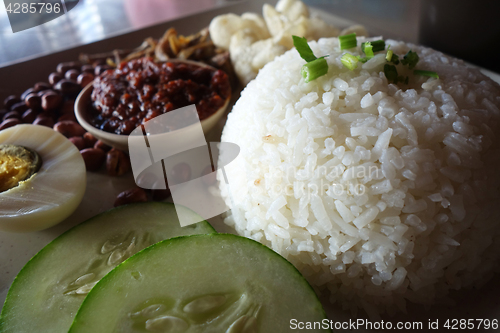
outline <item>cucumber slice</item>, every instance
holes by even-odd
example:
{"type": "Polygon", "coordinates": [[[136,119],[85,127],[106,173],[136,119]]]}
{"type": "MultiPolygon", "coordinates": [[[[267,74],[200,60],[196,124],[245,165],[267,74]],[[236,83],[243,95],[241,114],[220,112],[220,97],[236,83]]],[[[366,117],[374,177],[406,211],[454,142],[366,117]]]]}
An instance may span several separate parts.
{"type": "Polygon", "coordinates": [[[132,255],[150,245],[175,236],[210,233],[216,233],[207,221],[180,228],[175,206],[168,203],[148,202],[115,208],[96,216],[69,230],[48,244],[27,263],[15,279],[9,290],[0,318],[0,333],[13,332],[49,332],[54,333],[67,332],[81,303],[94,284],[120,263],[132,255]]]}
{"type": "MultiPolygon", "coordinates": [[[[179,237],[153,245],[124,262],[102,279],[92,290],[82,304],[70,329],[69,333],[154,332],[254,333],[259,332],[269,333],[290,332],[293,318],[300,322],[320,322],[326,319],[324,310],[314,291],[294,266],[272,250],[250,239],[229,234],[216,234],[179,237]]],[[[324,331],[317,328],[311,332],[324,331]]]]}

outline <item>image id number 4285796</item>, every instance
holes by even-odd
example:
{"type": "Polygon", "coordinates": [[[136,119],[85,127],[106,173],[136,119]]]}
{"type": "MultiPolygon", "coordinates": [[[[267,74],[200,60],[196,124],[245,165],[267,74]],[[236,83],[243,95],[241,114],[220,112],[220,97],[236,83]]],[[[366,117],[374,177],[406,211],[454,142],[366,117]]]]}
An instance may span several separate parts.
{"type": "Polygon", "coordinates": [[[30,3],[9,3],[6,8],[7,13],[12,13],[16,14],[21,13],[27,14],[25,13],[59,13],[62,9],[61,3],[52,3],[48,2],[46,3],[42,2],[38,3],[32,2],[30,3]]]}
{"type": "Polygon", "coordinates": [[[493,320],[487,319],[447,319],[443,325],[443,328],[451,330],[463,330],[465,329],[470,330],[479,329],[483,329],[490,330],[488,329],[496,330],[499,328],[499,324],[498,319],[491,319],[493,320]]]}

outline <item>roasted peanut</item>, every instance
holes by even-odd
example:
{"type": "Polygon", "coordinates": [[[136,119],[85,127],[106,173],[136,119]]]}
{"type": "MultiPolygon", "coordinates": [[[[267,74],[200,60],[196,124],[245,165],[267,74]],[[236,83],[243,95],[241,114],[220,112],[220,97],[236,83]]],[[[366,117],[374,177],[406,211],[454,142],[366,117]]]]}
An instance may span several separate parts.
{"type": "Polygon", "coordinates": [[[97,171],[100,169],[104,162],[106,158],[106,153],[100,149],[91,148],[87,148],[80,151],[85,163],[87,171],[97,171]]]}
{"type": "Polygon", "coordinates": [[[179,163],[175,165],[172,169],[172,174],[174,178],[174,179],[177,184],[186,182],[190,180],[191,180],[191,168],[188,164],[183,162],[184,163],[179,163]]]}
{"type": "Polygon", "coordinates": [[[22,102],[26,97],[28,95],[31,93],[35,92],[34,88],[30,88],[26,90],[21,94],[20,98],[22,102]]]}
{"type": "Polygon", "coordinates": [[[63,114],[70,113],[74,114],[74,100],[65,100],[63,104],[61,110],[61,111],[63,114]]]}
{"type": "Polygon", "coordinates": [[[108,65],[99,65],[95,67],[94,74],[95,76],[99,76],[100,74],[109,69],[111,69],[113,68],[108,65]]]}
{"type": "Polygon", "coordinates": [[[212,171],[212,166],[206,166],[201,175],[203,183],[208,186],[212,186],[216,184],[217,180],[216,177],[216,173],[212,171]]]}
{"type": "Polygon", "coordinates": [[[100,149],[106,152],[110,150],[112,147],[109,146],[102,142],[103,141],[97,140],[95,144],[94,143],[94,148],[99,149],[100,149]]]}
{"type": "Polygon", "coordinates": [[[54,126],[54,122],[53,118],[43,114],[39,114],[33,123],[35,125],[39,125],[46,126],[51,128],[54,126]]]}
{"type": "Polygon", "coordinates": [[[70,141],[79,149],[77,150],[81,150],[85,149],[85,142],[83,138],[75,136],[76,137],[73,137],[69,138],[69,142],[70,141]]]}
{"type": "Polygon", "coordinates": [[[24,112],[21,118],[22,122],[25,123],[33,123],[35,120],[38,114],[38,112],[32,109],[28,109],[28,110],[24,112]]]}
{"type": "Polygon", "coordinates": [[[15,118],[9,118],[11,119],[7,119],[1,123],[0,124],[0,130],[1,130],[17,125],[21,123],[21,122],[19,119],[15,118]]]}
{"type": "Polygon", "coordinates": [[[74,113],[63,113],[57,120],[58,122],[65,121],[70,121],[77,122],[77,121],[76,117],[74,113]]]}
{"type": "Polygon", "coordinates": [[[9,95],[4,101],[4,105],[5,109],[10,110],[13,105],[22,101],[21,100],[20,98],[14,95],[9,95]]]}
{"type": "Polygon", "coordinates": [[[62,75],[59,73],[54,72],[49,75],[48,80],[51,85],[54,85],[62,79],[62,75]]]}
{"type": "Polygon", "coordinates": [[[13,118],[20,119],[21,117],[20,113],[16,111],[11,111],[7,113],[6,113],[3,118],[3,120],[5,120],[13,118]]]}
{"type": "Polygon", "coordinates": [[[41,97],[36,93],[32,93],[28,95],[27,95],[24,101],[27,106],[32,109],[36,109],[40,107],[41,105],[41,97]]]}
{"type": "Polygon", "coordinates": [[[171,191],[168,189],[164,189],[166,190],[153,190],[151,191],[152,195],[152,199],[155,201],[162,201],[170,197],[171,195],[171,191]]]}
{"type": "Polygon", "coordinates": [[[106,165],[107,171],[110,176],[120,176],[130,171],[131,167],[130,160],[128,156],[122,151],[114,148],[107,153],[106,165]]]}
{"type": "Polygon", "coordinates": [[[72,96],[76,96],[81,90],[81,86],[77,83],[73,81],[65,79],[62,79],[54,85],[54,89],[61,92],[63,95],[72,96]]]}
{"type": "Polygon", "coordinates": [[[97,140],[91,133],[87,132],[83,135],[84,142],[85,141],[86,148],[92,148],[96,144],[97,140]]]}
{"type": "Polygon", "coordinates": [[[147,202],[148,200],[146,192],[143,189],[139,188],[133,188],[120,193],[117,197],[117,198],[114,204],[115,207],[128,204],[140,202],[147,202]]]}
{"type": "Polygon", "coordinates": [[[48,84],[50,83],[43,82],[39,82],[35,84],[33,90],[34,88],[34,92],[46,91],[47,90],[52,88],[52,85],[48,84]]]}
{"type": "Polygon", "coordinates": [[[80,75],[80,71],[76,69],[69,69],[65,74],[65,78],[72,81],[76,81],[79,75],[80,75]]]}
{"type": "Polygon", "coordinates": [[[79,62],[64,62],[57,65],[57,72],[64,75],[68,70],[74,69],[78,69],[81,67],[81,63],[79,62]]]}
{"type": "Polygon", "coordinates": [[[83,88],[85,87],[94,80],[94,75],[90,73],[81,73],[77,78],[77,83],[83,88]]]}
{"type": "Polygon", "coordinates": [[[80,125],[76,122],[69,120],[64,120],[66,121],[61,121],[55,124],[53,128],[56,131],[62,134],[67,137],[82,136],[85,134],[85,131],[81,125],[80,125]]]}
{"type": "Polygon", "coordinates": [[[61,95],[52,91],[50,91],[46,93],[41,97],[42,107],[46,111],[50,110],[54,110],[60,107],[62,103],[63,99],[61,95]]]}
{"type": "Polygon", "coordinates": [[[91,65],[83,65],[81,68],[81,72],[84,73],[88,73],[93,74],[94,72],[94,67],[91,65]]]}
{"type": "Polygon", "coordinates": [[[27,104],[26,106],[25,102],[20,102],[15,104],[11,107],[11,111],[16,111],[22,114],[24,112],[28,109],[27,104]]]}

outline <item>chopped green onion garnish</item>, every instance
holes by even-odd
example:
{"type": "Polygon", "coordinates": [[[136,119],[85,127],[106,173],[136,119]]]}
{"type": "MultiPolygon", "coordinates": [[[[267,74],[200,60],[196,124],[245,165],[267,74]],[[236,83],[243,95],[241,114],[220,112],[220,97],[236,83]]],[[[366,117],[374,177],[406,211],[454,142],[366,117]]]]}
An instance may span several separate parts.
{"type": "Polygon", "coordinates": [[[373,52],[377,52],[385,50],[385,41],[381,40],[376,40],[371,42],[373,52]]]}
{"type": "Polygon", "coordinates": [[[394,54],[393,53],[391,60],[391,62],[395,64],[396,65],[398,65],[400,61],[399,62],[399,58],[398,55],[394,54]]]}
{"type": "Polygon", "coordinates": [[[324,58],[328,56],[325,56],[318,58],[313,54],[313,52],[309,46],[305,37],[292,36],[294,44],[299,54],[307,63],[302,66],[301,74],[307,83],[323,75],[327,74],[328,70],[328,66],[327,62],[324,58]]]}
{"type": "Polygon", "coordinates": [[[365,63],[370,59],[367,57],[356,56],[356,57],[360,62],[365,63]]]}
{"type": "Polygon", "coordinates": [[[418,70],[414,70],[413,73],[414,75],[418,75],[427,76],[435,78],[439,78],[438,74],[436,72],[432,71],[418,70]]]}
{"type": "Polygon", "coordinates": [[[394,65],[386,64],[384,66],[384,73],[386,77],[389,82],[397,83],[398,77],[398,75],[396,67],[394,65]]]}
{"type": "Polygon", "coordinates": [[[294,45],[299,53],[299,54],[306,62],[310,62],[315,60],[317,59],[307,42],[307,39],[304,37],[293,36],[295,35],[292,36],[294,45]]]}
{"type": "Polygon", "coordinates": [[[407,76],[405,77],[400,75],[400,76],[397,77],[397,82],[394,83],[400,82],[404,82],[404,84],[408,84],[409,82],[409,76],[407,76]]]}
{"type": "Polygon", "coordinates": [[[339,38],[340,48],[341,50],[348,49],[352,48],[357,46],[356,34],[354,33],[350,34],[337,37],[339,38]]]}
{"type": "Polygon", "coordinates": [[[386,60],[389,62],[391,62],[393,54],[393,51],[389,49],[390,50],[387,50],[386,56],[386,60]]]}
{"type": "Polygon", "coordinates": [[[415,67],[419,60],[419,57],[417,53],[412,51],[413,50],[409,50],[406,55],[405,55],[403,60],[401,60],[401,63],[404,65],[408,65],[410,69],[413,69],[415,67]]]}
{"type": "Polygon", "coordinates": [[[326,74],[327,74],[328,70],[328,65],[326,59],[322,58],[321,58],[314,60],[303,65],[301,72],[303,77],[304,78],[306,83],[316,79],[317,78],[326,74]]]}
{"type": "Polygon", "coordinates": [[[364,42],[366,43],[362,43],[361,48],[364,53],[365,53],[367,58],[370,59],[374,56],[373,47],[371,43],[372,42],[364,42]]]}
{"type": "Polygon", "coordinates": [[[341,57],[341,61],[344,66],[350,70],[355,70],[353,69],[357,68],[358,61],[359,61],[357,57],[348,53],[346,53],[341,57]]]}

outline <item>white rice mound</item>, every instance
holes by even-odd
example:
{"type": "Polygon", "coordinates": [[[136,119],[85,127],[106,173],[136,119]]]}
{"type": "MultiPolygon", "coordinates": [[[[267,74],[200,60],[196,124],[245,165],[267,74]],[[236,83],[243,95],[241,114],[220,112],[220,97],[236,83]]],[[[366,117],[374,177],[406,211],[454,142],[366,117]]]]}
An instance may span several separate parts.
{"type": "MultiPolygon", "coordinates": [[[[329,74],[306,84],[300,74],[304,62],[294,48],[267,64],[245,89],[230,114],[221,141],[237,143],[241,149],[240,155],[225,168],[230,191],[221,180],[222,193],[232,210],[224,221],[240,234],[263,243],[290,260],[318,290],[330,290],[330,300],[355,313],[360,307],[370,314],[405,312],[407,301],[422,304],[432,304],[439,300],[445,300],[449,290],[484,284],[498,268],[500,239],[499,148],[500,86],[462,61],[427,48],[395,41],[386,41],[400,58],[411,48],[421,57],[416,69],[436,71],[440,79],[410,75],[409,85],[388,83],[383,71],[385,51],[351,72],[342,65],[338,39],[331,38],[309,43],[316,56],[328,55],[329,74]]],[[[363,56],[359,47],[347,52],[363,56]]],[[[358,46],[365,40],[358,37],[358,46]]]]}

